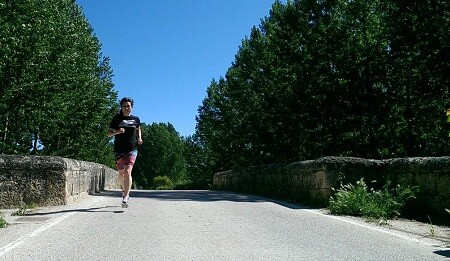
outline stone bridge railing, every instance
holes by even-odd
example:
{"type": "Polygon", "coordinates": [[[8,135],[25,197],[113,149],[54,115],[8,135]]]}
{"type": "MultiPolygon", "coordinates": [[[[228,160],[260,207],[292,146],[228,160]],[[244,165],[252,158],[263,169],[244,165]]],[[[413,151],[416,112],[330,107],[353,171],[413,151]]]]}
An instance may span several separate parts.
{"type": "Polygon", "coordinates": [[[362,178],[370,185],[380,189],[388,179],[393,186],[400,185],[418,186],[420,191],[409,210],[416,212],[449,218],[449,214],[445,212],[445,208],[450,208],[450,157],[402,158],[383,160],[378,160],[344,157],[325,157],[316,160],[302,161],[289,164],[277,164],[257,166],[217,173],[214,175],[213,186],[216,189],[256,194],[285,199],[301,203],[313,204],[322,207],[327,206],[330,196],[334,193],[333,188],[339,188],[341,184],[354,183],[362,178]],[[374,179],[377,183],[371,183],[374,179]]]}
{"type": "Polygon", "coordinates": [[[23,204],[28,204],[32,203],[38,206],[62,205],[88,194],[94,194],[106,189],[119,188],[117,176],[117,171],[100,164],[69,159],[59,157],[37,156],[20,156],[0,154],[0,209],[11,208],[16,208],[23,204]]]}
{"type": "MultiPolygon", "coordinates": [[[[326,157],[315,160],[304,161],[287,164],[277,164],[257,166],[217,173],[214,176],[213,189],[226,190],[263,195],[290,200],[295,202],[326,206],[334,188],[339,188],[340,184],[354,183],[362,178],[377,188],[381,188],[387,180],[391,181],[393,186],[399,184],[419,187],[420,191],[413,207],[418,211],[432,215],[449,215],[443,210],[450,207],[450,157],[403,158],[384,160],[378,160],[344,157],[326,157]],[[372,184],[373,179],[378,182],[372,184]]],[[[94,194],[106,189],[119,188],[117,174],[115,170],[100,164],[57,157],[37,156],[17,156],[0,154],[0,208],[14,208],[26,203],[32,203],[39,206],[62,205],[88,194],[94,194]]]]}

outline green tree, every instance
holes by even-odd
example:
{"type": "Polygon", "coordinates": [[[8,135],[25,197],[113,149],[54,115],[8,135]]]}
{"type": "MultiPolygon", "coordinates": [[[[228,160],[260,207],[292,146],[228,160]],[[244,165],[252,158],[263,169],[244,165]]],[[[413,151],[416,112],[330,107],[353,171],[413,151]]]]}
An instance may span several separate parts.
{"type": "Polygon", "coordinates": [[[333,145],[341,149],[340,153],[344,155],[357,155],[361,157],[381,158],[381,145],[379,141],[386,137],[380,129],[384,124],[385,115],[389,112],[386,100],[386,90],[388,85],[386,68],[388,53],[388,35],[385,25],[387,8],[383,1],[373,1],[369,2],[356,0],[350,3],[346,1],[340,1],[330,10],[330,24],[327,32],[328,40],[327,44],[330,48],[325,49],[325,53],[331,54],[331,72],[333,80],[334,93],[341,92],[338,96],[340,98],[335,109],[341,112],[340,117],[335,124],[339,126],[337,131],[338,135],[333,145]]]}
{"type": "Polygon", "coordinates": [[[143,142],[145,143],[138,148],[139,153],[133,170],[136,185],[146,189],[151,188],[153,178],[160,176],[166,176],[176,184],[174,185],[185,183],[187,179],[186,163],[185,161],[184,154],[185,144],[179,134],[170,123],[166,124],[162,123],[158,124],[154,123],[151,125],[141,124],[143,142]]]}
{"type": "Polygon", "coordinates": [[[404,155],[411,156],[434,156],[448,154],[448,143],[446,139],[448,128],[444,128],[445,124],[445,117],[442,112],[447,108],[450,95],[450,77],[447,73],[450,69],[449,55],[450,47],[448,39],[450,35],[450,13],[448,12],[450,5],[449,1],[435,0],[428,1],[411,1],[407,3],[396,1],[389,1],[392,10],[387,21],[390,36],[389,40],[390,58],[389,78],[393,104],[391,114],[394,118],[393,126],[396,133],[395,137],[401,140],[401,145],[404,149],[404,155]]]}
{"type": "Polygon", "coordinates": [[[233,130],[229,128],[230,124],[230,115],[232,111],[225,92],[226,85],[225,81],[222,77],[218,82],[213,79],[210,86],[207,89],[207,97],[202,101],[202,105],[198,109],[196,130],[196,134],[199,138],[203,146],[204,150],[208,152],[207,157],[212,169],[214,172],[227,169],[231,164],[232,166],[234,144],[233,141],[233,130]]]}
{"type": "Polygon", "coordinates": [[[213,81],[207,90],[207,95],[199,109],[196,133],[204,147],[212,167],[216,171],[257,164],[279,162],[290,162],[329,155],[380,158],[408,156],[428,156],[446,155],[449,151],[443,111],[447,108],[449,93],[449,58],[449,45],[447,39],[450,35],[449,1],[435,0],[426,2],[414,1],[408,4],[396,1],[330,0],[321,1],[303,0],[274,3],[268,17],[264,18],[258,28],[252,28],[249,37],[245,37],[224,79],[213,81]]]}
{"type": "Polygon", "coordinates": [[[97,161],[111,164],[108,141],[105,135],[107,125],[116,107],[117,93],[113,90],[112,73],[108,59],[100,54],[101,46],[81,11],[73,0],[43,0],[5,1],[0,1],[0,36],[0,55],[5,58],[0,61],[0,97],[0,109],[7,112],[0,117],[0,136],[1,152],[17,154],[36,154],[55,155],[85,160],[97,161]]]}
{"type": "Polygon", "coordinates": [[[199,137],[194,134],[194,135],[183,138],[185,145],[185,150],[184,157],[187,164],[187,178],[189,182],[185,187],[192,189],[207,189],[211,188],[214,171],[210,169],[211,165],[208,161],[208,154],[204,145],[199,137]]]}

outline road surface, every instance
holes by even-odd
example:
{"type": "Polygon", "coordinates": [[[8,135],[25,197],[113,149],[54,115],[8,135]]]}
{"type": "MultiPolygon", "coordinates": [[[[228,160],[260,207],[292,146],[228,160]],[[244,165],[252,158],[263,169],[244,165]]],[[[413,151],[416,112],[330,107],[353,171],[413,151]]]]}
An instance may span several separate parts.
{"type": "Polygon", "coordinates": [[[213,191],[132,191],[129,208],[123,210],[120,206],[120,191],[108,191],[64,206],[36,209],[26,216],[18,217],[4,216],[12,224],[8,227],[0,230],[0,260],[205,260],[378,260],[449,260],[450,248],[433,240],[413,236],[361,221],[328,215],[324,210],[307,208],[301,206],[254,196],[233,193],[213,191]]]}

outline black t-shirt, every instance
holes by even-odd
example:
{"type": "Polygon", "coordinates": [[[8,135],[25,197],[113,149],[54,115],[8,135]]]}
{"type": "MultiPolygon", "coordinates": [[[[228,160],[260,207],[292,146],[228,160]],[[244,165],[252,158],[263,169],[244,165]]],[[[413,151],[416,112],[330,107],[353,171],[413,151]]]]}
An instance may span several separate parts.
{"type": "Polygon", "coordinates": [[[117,130],[120,128],[124,128],[126,132],[119,134],[115,134],[114,145],[114,152],[119,153],[124,153],[129,152],[137,148],[137,141],[136,130],[140,125],[140,121],[139,117],[132,115],[128,116],[116,114],[111,121],[110,126],[111,129],[117,130]]]}

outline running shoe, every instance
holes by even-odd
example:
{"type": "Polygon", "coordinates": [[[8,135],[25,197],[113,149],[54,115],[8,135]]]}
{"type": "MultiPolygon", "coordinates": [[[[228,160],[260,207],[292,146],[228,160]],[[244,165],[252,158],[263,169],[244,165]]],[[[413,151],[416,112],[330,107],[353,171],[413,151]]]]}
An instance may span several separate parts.
{"type": "Polygon", "coordinates": [[[128,199],[129,198],[123,198],[122,203],[122,208],[127,208],[129,206],[128,199]]]}

